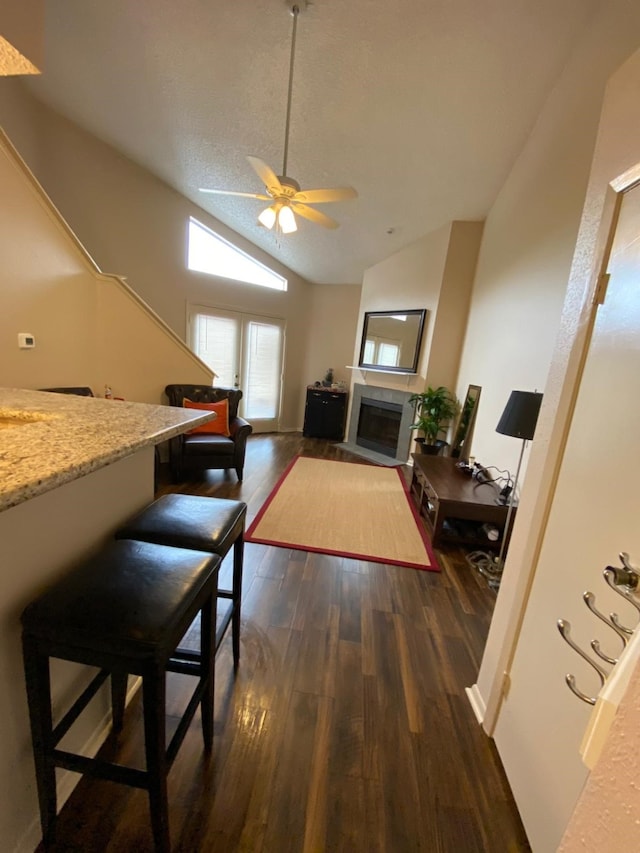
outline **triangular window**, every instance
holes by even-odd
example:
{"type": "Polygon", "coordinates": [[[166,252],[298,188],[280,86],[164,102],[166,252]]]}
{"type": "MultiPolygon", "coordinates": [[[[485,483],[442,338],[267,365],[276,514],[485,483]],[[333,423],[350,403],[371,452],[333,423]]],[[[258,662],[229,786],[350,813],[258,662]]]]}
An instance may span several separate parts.
{"type": "Polygon", "coordinates": [[[271,270],[193,218],[190,218],[188,240],[188,269],[242,282],[284,291],[287,291],[287,280],[271,270]]]}

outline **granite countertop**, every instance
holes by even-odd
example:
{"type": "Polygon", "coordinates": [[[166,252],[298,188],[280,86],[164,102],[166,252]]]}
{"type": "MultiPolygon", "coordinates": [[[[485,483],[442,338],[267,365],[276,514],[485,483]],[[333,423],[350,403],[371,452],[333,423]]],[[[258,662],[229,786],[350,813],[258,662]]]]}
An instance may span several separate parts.
{"type": "Polygon", "coordinates": [[[18,389],[0,388],[0,511],[5,510],[123,458],[146,446],[157,444],[212,419],[214,414],[173,407],[18,389]]]}

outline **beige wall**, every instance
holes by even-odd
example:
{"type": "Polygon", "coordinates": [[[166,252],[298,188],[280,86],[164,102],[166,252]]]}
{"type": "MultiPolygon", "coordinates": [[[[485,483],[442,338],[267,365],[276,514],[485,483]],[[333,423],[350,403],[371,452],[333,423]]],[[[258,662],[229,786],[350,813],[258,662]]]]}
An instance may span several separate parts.
{"type": "Polygon", "coordinates": [[[426,308],[428,312],[417,376],[408,377],[385,373],[353,371],[353,381],[380,387],[419,392],[427,385],[444,385],[455,391],[473,281],[483,230],[483,222],[453,222],[427,235],[365,271],[352,365],[358,363],[364,313],[368,311],[426,308]]]}
{"type": "Polygon", "coordinates": [[[0,136],[0,183],[3,193],[0,209],[0,254],[3,259],[0,272],[0,386],[35,388],[65,385],[88,385],[99,395],[108,383],[117,395],[142,402],[161,403],[163,386],[188,374],[192,381],[210,381],[210,371],[194,357],[172,331],[141,302],[121,280],[98,273],[7,140],[0,136]],[[18,334],[22,332],[33,335],[37,345],[32,349],[19,349],[18,334]]]}
{"type": "Polygon", "coordinates": [[[495,433],[495,428],[512,389],[545,391],[546,379],[555,342],[577,234],[606,78],[637,46],[640,8],[622,0],[604,4],[602,13],[591,23],[555,88],[486,221],[457,390],[462,394],[469,382],[483,387],[473,442],[473,454],[480,462],[515,471],[520,447],[518,441],[495,433]]]}
{"type": "Polygon", "coordinates": [[[43,70],[44,54],[44,38],[45,0],[20,0],[20,3],[10,2],[0,2],[0,33],[6,39],[25,57],[40,70],[43,70]]]}
{"type": "Polygon", "coordinates": [[[51,216],[49,211],[9,150],[0,145],[0,185],[3,189],[0,207],[0,290],[2,305],[0,313],[0,386],[33,388],[57,385],[88,385],[97,380],[97,353],[93,343],[96,333],[96,294],[92,275],[80,254],[71,250],[67,236],[51,216]],[[19,350],[18,332],[35,335],[36,347],[31,350],[19,350]]]}
{"type": "Polygon", "coordinates": [[[304,389],[321,365],[333,366],[333,360],[348,363],[355,333],[352,307],[357,287],[317,288],[302,279],[113,149],[34,101],[18,81],[0,82],[0,119],[19,150],[24,140],[27,159],[39,180],[101,269],[125,276],[131,286],[184,341],[186,334],[187,303],[198,304],[282,318],[286,321],[286,346],[281,429],[301,429],[304,406],[304,389]],[[195,217],[290,280],[286,294],[186,270],[186,232],[189,215],[195,217]],[[38,143],[33,146],[34,126],[38,143]]]}
{"type": "MultiPolygon", "coordinates": [[[[487,730],[499,732],[502,723],[525,729],[520,746],[507,753],[505,743],[496,742],[504,763],[519,765],[522,777],[528,776],[528,791],[517,799],[521,812],[539,816],[528,826],[531,837],[557,839],[569,814],[580,784],[564,791],[562,809],[557,809],[555,794],[566,770],[554,743],[555,727],[547,727],[542,735],[511,715],[502,702],[503,672],[509,672],[534,583],[540,612],[548,613],[552,626],[557,616],[557,584],[552,581],[538,585],[535,570],[542,547],[578,370],[580,344],[585,335],[584,308],[593,287],[593,257],[606,180],[587,200],[582,225],[583,239],[575,249],[605,82],[638,41],[640,7],[616,1],[607,5],[585,33],[540,118],[487,223],[465,359],[469,378],[482,383],[501,381],[504,400],[511,388],[538,385],[545,397],[500,591],[477,682],[476,704],[487,730]],[[501,360],[480,348],[479,300],[483,294],[491,303],[499,329],[519,313],[505,285],[510,276],[522,303],[520,332],[507,359],[501,360]],[[534,291],[536,286],[546,288],[553,281],[565,298],[561,315],[550,317],[534,291]],[[545,322],[553,322],[558,331],[554,346],[545,348],[545,322]],[[545,763],[545,770],[534,772],[527,763],[526,748],[535,749],[537,764],[545,763]],[[503,284],[504,312],[493,288],[489,268],[503,284]],[[541,387],[536,365],[545,358],[550,367],[541,387]],[[517,258],[509,251],[508,235],[520,249],[517,258]],[[530,240],[521,230],[520,220],[530,227],[530,240]],[[492,360],[496,369],[492,375],[488,369],[492,360]],[[493,213],[500,215],[498,230],[493,213]],[[525,291],[519,282],[530,282],[525,291]]],[[[519,442],[496,437],[514,445],[512,452],[499,452],[492,433],[504,403],[502,399],[485,405],[484,388],[479,411],[482,430],[474,451],[486,465],[485,453],[494,447],[490,461],[513,466],[519,442]]],[[[562,563],[563,584],[573,582],[577,600],[585,587],[584,566],[562,563]]],[[[575,700],[561,681],[553,691],[544,693],[546,707],[575,700]]],[[[617,133],[609,141],[611,152],[623,150],[638,133],[617,133]]],[[[627,104],[637,124],[638,87],[636,83],[627,104]]],[[[534,643],[528,639],[525,651],[535,655],[534,643]]],[[[527,678],[527,672],[517,671],[513,678],[527,678]]],[[[637,779],[636,761],[631,759],[631,768],[637,779]]],[[[549,308],[558,302],[548,294],[549,308]]],[[[555,849],[539,844],[540,851],[555,849]]]]}
{"type": "MultiPolygon", "coordinates": [[[[363,281],[357,332],[353,345],[352,359],[349,363],[354,365],[358,363],[364,313],[370,311],[428,309],[417,378],[396,377],[392,374],[368,373],[366,383],[382,387],[406,389],[409,381],[411,390],[420,390],[424,387],[434,326],[451,233],[451,226],[447,225],[418,240],[365,271],[363,281]]],[[[359,371],[354,371],[353,381],[362,382],[363,378],[359,371]]]]}
{"type": "MultiPolygon", "coordinates": [[[[444,268],[430,348],[426,383],[433,386],[445,385],[455,392],[474,279],[484,226],[482,222],[456,222],[451,223],[449,247],[444,268]]],[[[466,387],[458,389],[458,398],[463,401],[466,393],[466,387]]]]}
{"type": "Polygon", "coordinates": [[[352,372],[345,368],[352,363],[353,343],[356,333],[361,292],[361,287],[356,285],[312,285],[310,310],[313,321],[309,331],[305,367],[305,383],[311,383],[323,379],[329,366],[334,369],[334,381],[344,381],[349,386],[352,372]]]}
{"type": "MultiPolygon", "coordinates": [[[[19,615],[30,600],[75,564],[96,552],[124,522],[153,499],[153,447],[146,447],[136,453],[0,513],[0,538],[3,556],[2,594],[0,598],[0,724],[3,740],[0,768],[0,848],[7,853],[33,853],[41,838],[28,713],[20,643],[19,615]]],[[[109,692],[105,684],[64,739],[70,750],[93,756],[109,732],[110,720],[109,692]]],[[[67,661],[51,659],[52,694],[55,713],[70,706],[87,684],[87,668],[67,661]]],[[[58,807],[62,806],[81,777],[71,771],[58,770],[58,807]]]]}
{"type": "MultiPolygon", "coordinates": [[[[509,392],[515,388],[559,392],[546,380],[554,345],[559,353],[566,353],[579,320],[580,303],[574,299],[565,310],[565,324],[559,334],[560,320],[582,211],[606,79],[631,51],[640,25],[640,7],[618,2],[609,4],[589,28],[551,96],[527,144],[486,223],[461,370],[460,381],[483,385],[472,453],[485,464],[515,468],[520,442],[494,433],[509,392]],[[500,347],[500,335],[508,335],[510,347],[500,347]],[[549,340],[548,326],[552,326],[558,340],[549,340]],[[546,305],[536,290],[541,288],[547,295],[546,305]],[[487,332],[495,328],[496,342],[487,332]]],[[[499,651],[515,605],[511,586],[501,591],[477,682],[486,704],[504,668],[499,651]]],[[[520,511],[508,555],[526,575],[523,552],[528,523],[533,520],[520,511]]],[[[544,457],[549,449],[541,431],[548,432],[556,412],[543,404],[532,454],[544,457]]],[[[532,493],[532,512],[544,505],[544,493],[551,485],[537,470],[534,482],[526,482],[532,493]]],[[[523,579],[519,595],[525,594],[526,583],[523,579]]]]}

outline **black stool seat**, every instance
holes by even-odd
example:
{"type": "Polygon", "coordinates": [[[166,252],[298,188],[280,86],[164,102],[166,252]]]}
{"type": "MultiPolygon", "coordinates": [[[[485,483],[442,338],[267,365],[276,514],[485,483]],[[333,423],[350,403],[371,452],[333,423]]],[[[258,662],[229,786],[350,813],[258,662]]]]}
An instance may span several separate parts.
{"type": "Polygon", "coordinates": [[[219,645],[230,622],[232,623],[232,638],[234,667],[239,663],[241,600],[244,539],[244,532],[247,506],[245,502],[208,497],[179,494],[168,494],[160,497],[123,525],[116,533],[116,538],[132,539],[209,552],[224,557],[233,545],[234,557],[232,589],[218,589],[217,596],[232,602],[216,630],[216,650],[219,645]]]}
{"type": "Polygon", "coordinates": [[[57,809],[55,766],[148,789],[155,844],[158,851],[168,851],[169,842],[166,776],[196,709],[201,704],[204,747],[210,751],[213,737],[213,691],[214,687],[213,624],[215,616],[215,597],[220,559],[217,555],[137,541],[124,540],[113,542],[52,586],[25,609],[22,615],[24,661],[43,836],[46,845],[53,839],[57,809]],[[128,673],[142,676],[146,763],[146,771],[138,770],[56,749],[59,743],[107,677],[111,675],[114,730],[121,729],[128,673]],[[49,656],[100,667],[100,672],[55,727],[52,721],[49,656]],[[165,742],[166,670],[198,676],[197,686],[167,750],[165,742]],[[199,612],[201,617],[201,652],[179,650],[179,643],[199,612]]]}

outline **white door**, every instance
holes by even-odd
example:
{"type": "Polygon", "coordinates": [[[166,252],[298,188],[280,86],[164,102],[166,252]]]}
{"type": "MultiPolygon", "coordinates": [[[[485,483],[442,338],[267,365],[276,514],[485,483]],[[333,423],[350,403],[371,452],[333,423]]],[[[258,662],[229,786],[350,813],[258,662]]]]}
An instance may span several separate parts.
{"type": "Polygon", "coordinates": [[[607,615],[616,611],[622,623],[634,629],[638,621],[637,611],[607,586],[601,572],[608,565],[619,565],[618,553],[625,550],[640,563],[640,451],[640,395],[637,388],[640,375],[640,187],[636,186],[620,197],[620,215],[607,268],[611,276],[604,304],[599,306],[534,581],[510,675],[512,684],[500,711],[494,735],[531,844],[536,853],[551,853],[556,849],[587,775],[578,751],[592,708],[574,695],[565,683],[565,674],[574,674],[579,690],[594,697],[601,686],[595,671],[564,643],[556,627],[559,617],[570,621],[572,639],[608,670],[590,648],[591,640],[598,639],[604,652],[615,659],[623,647],[617,635],[589,612],[581,596],[586,589],[596,594],[596,606],[607,615]]]}
{"type": "Polygon", "coordinates": [[[255,432],[277,431],[280,408],[285,329],[284,320],[234,312],[205,306],[194,305],[189,308],[189,339],[191,348],[217,375],[214,384],[218,386],[240,388],[243,393],[240,409],[240,415],[250,421],[255,432]]]}

